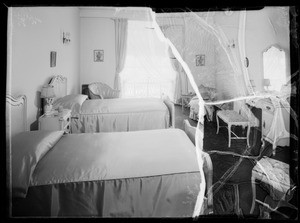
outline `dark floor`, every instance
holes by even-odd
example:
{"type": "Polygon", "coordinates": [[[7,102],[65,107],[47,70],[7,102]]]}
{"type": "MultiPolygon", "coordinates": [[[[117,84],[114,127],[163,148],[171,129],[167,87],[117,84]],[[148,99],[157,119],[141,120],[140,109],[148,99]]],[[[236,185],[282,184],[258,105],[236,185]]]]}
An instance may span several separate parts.
{"type": "MultiPolygon", "coordinates": [[[[250,148],[246,151],[246,140],[232,140],[230,149],[228,146],[228,137],[227,128],[220,128],[219,134],[216,134],[216,123],[214,119],[211,123],[205,120],[204,127],[204,145],[203,150],[210,154],[213,164],[213,188],[214,194],[213,198],[214,208],[214,214],[219,215],[231,215],[235,216],[256,218],[259,214],[259,210],[257,207],[253,215],[249,215],[252,202],[251,173],[256,161],[264,155],[271,156],[271,146],[269,143],[261,152],[261,132],[255,128],[251,128],[250,141],[250,148]],[[228,151],[249,156],[250,158],[240,158],[239,156],[225,155],[218,153],[214,153],[213,151],[228,151]]],[[[188,118],[189,112],[189,108],[185,108],[183,112],[180,106],[176,105],[175,108],[176,112],[175,113],[176,118],[175,127],[184,130],[183,125],[183,120],[188,119],[191,125],[196,126],[197,122],[188,118]]],[[[276,159],[280,160],[284,162],[288,162],[289,158],[285,149],[277,148],[276,159]]],[[[259,187],[257,187],[257,197],[263,201],[267,193],[259,187]]],[[[237,127],[233,130],[240,135],[246,133],[240,128],[237,127]]],[[[225,123],[220,123],[221,125],[225,123]]]]}

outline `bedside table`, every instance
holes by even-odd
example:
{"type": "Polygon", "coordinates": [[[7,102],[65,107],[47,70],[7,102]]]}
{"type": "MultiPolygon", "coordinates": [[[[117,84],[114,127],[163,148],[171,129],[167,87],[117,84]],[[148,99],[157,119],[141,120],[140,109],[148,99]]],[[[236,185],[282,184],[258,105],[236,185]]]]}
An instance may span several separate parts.
{"type": "Polygon", "coordinates": [[[190,101],[195,95],[196,94],[181,94],[181,98],[182,108],[182,112],[184,111],[184,107],[186,103],[187,105],[190,101]]]}
{"type": "Polygon", "coordinates": [[[54,112],[51,114],[47,116],[45,114],[39,117],[39,130],[50,130],[57,131],[62,130],[66,133],[70,133],[70,124],[71,114],[71,110],[65,109],[60,113],[54,112]]]}

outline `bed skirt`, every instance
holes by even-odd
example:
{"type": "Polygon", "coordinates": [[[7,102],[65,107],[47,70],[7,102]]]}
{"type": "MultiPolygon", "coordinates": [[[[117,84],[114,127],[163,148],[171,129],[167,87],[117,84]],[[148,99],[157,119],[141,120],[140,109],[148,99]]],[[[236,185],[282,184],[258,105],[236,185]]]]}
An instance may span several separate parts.
{"type": "Polygon", "coordinates": [[[71,129],[72,133],[83,133],[106,132],[115,132],[138,131],[143,130],[164,129],[169,128],[170,124],[170,116],[167,110],[165,111],[157,111],[141,112],[114,114],[82,114],[77,117],[72,119],[71,124],[71,129]]]}
{"type": "Polygon", "coordinates": [[[192,217],[197,196],[199,192],[199,186],[201,181],[199,172],[191,172],[187,173],[180,173],[147,177],[143,177],[120,179],[93,181],[78,182],[36,186],[29,187],[28,193],[26,198],[21,198],[13,199],[12,212],[13,217],[20,216],[33,216],[80,217],[192,217]]]}

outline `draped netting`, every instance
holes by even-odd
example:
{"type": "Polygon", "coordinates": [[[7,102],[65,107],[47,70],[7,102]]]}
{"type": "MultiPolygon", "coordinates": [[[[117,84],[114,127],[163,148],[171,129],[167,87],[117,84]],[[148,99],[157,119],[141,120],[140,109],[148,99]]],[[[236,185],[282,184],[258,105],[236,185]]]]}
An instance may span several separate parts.
{"type": "MultiPolygon", "coordinates": [[[[217,95],[214,100],[219,101],[242,97],[249,95],[251,91],[247,86],[249,86],[247,78],[244,75],[241,66],[239,55],[237,50],[228,46],[229,41],[225,34],[219,26],[214,24],[213,19],[213,13],[205,12],[187,12],[183,13],[156,13],[156,20],[161,28],[166,38],[170,40],[176,48],[182,58],[186,63],[190,69],[192,75],[197,86],[203,85],[206,87],[214,88],[217,95]]],[[[195,91],[189,83],[189,87],[188,91],[195,91]]]]}
{"type": "MultiPolygon", "coordinates": [[[[159,97],[163,94],[168,95],[174,103],[180,103],[183,95],[189,94],[197,97],[199,108],[198,122],[195,141],[198,161],[201,177],[204,177],[202,169],[203,162],[201,154],[203,149],[205,106],[217,105],[234,102],[234,110],[248,117],[252,126],[260,126],[246,104],[248,98],[257,101],[268,97],[273,103],[275,109],[279,108],[278,103],[285,104],[285,108],[297,122],[297,116],[289,105],[291,93],[295,87],[289,80],[290,73],[288,67],[288,60],[270,58],[264,63],[261,49],[250,61],[247,54],[253,50],[246,43],[246,36],[253,39],[251,46],[259,48],[266,44],[281,43],[287,52],[289,51],[289,40],[284,42],[289,34],[288,7],[267,7],[261,10],[248,11],[244,10],[238,11],[213,11],[201,12],[195,11],[169,12],[155,13],[151,8],[117,8],[116,16],[128,18],[127,54],[124,68],[120,75],[122,97],[159,97]],[[260,73],[253,73],[255,64],[264,65],[260,73]],[[265,91],[264,85],[268,87],[271,83],[277,92],[265,91]],[[259,18],[262,25],[249,22],[255,17],[259,18]],[[265,32],[269,42],[264,39],[260,40],[258,34],[264,35],[265,32]],[[274,64],[284,65],[286,68],[274,69],[274,64]],[[261,29],[265,25],[269,30],[261,29]],[[275,69],[278,77],[274,78],[275,69]]],[[[205,182],[201,182],[200,189],[194,211],[194,217],[203,214],[203,202],[205,187],[205,182]]],[[[227,171],[222,178],[221,186],[232,175],[239,165],[240,161],[234,164],[234,168],[227,171]]],[[[268,137],[277,136],[276,128],[276,121],[280,112],[276,112],[268,137]]],[[[246,149],[244,154],[237,154],[242,158],[249,158],[246,149]]]]}

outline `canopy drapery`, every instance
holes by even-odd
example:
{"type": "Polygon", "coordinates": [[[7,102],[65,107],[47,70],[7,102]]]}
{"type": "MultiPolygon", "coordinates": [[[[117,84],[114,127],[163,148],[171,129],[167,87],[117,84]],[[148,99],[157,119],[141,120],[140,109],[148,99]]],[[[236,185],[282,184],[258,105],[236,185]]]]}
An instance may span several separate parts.
{"type": "Polygon", "coordinates": [[[142,97],[161,97],[161,94],[168,95],[171,100],[174,100],[174,92],[177,74],[172,66],[171,61],[168,55],[168,45],[160,40],[156,35],[151,21],[140,21],[128,20],[127,51],[124,68],[120,74],[121,92],[123,98],[142,97]]]}
{"type": "MultiPolygon", "coordinates": [[[[255,67],[248,67],[251,63],[262,64],[257,58],[262,59],[262,51],[257,50],[268,41],[272,43],[276,38],[286,46],[284,42],[285,34],[276,37],[276,32],[271,32],[275,37],[269,37],[261,42],[257,39],[251,43],[246,39],[247,35],[251,37],[253,30],[260,31],[250,22],[252,17],[260,17],[266,26],[273,26],[269,29],[288,30],[285,22],[288,15],[284,13],[288,7],[270,7],[260,10],[249,11],[244,10],[238,11],[215,11],[199,12],[195,11],[156,13],[149,8],[135,12],[135,8],[119,8],[115,11],[117,16],[133,14],[128,20],[127,31],[127,45],[126,56],[123,69],[119,69],[120,73],[120,79],[121,93],[123,98],[138,97],[160,97],[167,94],[171,100],[176,103],[180,101],[182,94],[195,94],[199,100],[199,119],[196,134],[196,146],[200,171],[203,163],[201,156],[203,141],[203,128],[205,109],[205,104],[219,104],[261,95],[254,86],[259,86],[262,82],[260,75],[255,67]],[[216,95],[210,103],[203,100],[205,92],[198,89],[213,89],[216,95]],[[254,59],[252,49],[260,52],[254,59]],[[248,56],[249,52],[252,53],[251,61],[248,56]],[[280,19],[273,15],[280,14],[280,19]]],[[[197,202],[195,206],[194,216],[201,214],[202,210],[205,182],[201,183],[197,202]]],[[[239,102],[243,113],[245,109],[244,103],[239,102]]],[[[288,72],[282,75],[289,75],[288,72]]]]}
{"type": "MultiPolygon", "coordinates": [[[[298,84],[291,83],[290,58],[290,40],[289,7],[266,7],[260,10],[212,11],[191,11],[155,13],[151,8],[119,7],[100,7],[80,14],[80,18],[98,20],[96,24],[103,28],[111,27],[110,33],[116,35],[109,47],[114,47],[111,59],[116,59],[103,63],[98,63],[94,66],[104,71],[108,71],[107,66],[112,69],[112,73],[108,73],[103,79],[110,78],[114,81],[114,88],[120,90],[122,98],[161,98],[166,95],[175,103],[181,102],[182,94],[190,94],[197,97],[199,105],[198,123],[196,130],[196,152],[200,177],[204,179],[202,154],[203,146],[205,105],[221,104],[238,101],[234,109],[241,114],[249,115],[249,109],[244,100],[251,98],[271,98],[270,103],[276,111],[267,136],[276,139],[282,137],[280,130],[285,128],[280,109],[288,111],[297,123],[297,114],[288,106],[292,96],[296,96],[298,84]],[[215,96],[208,101],[205,96],[209,92],[203,88],[213,92],[215,96]],[[114,22],[114,30],[112,27],[111,18],[114,22]]],[[[9,18],[16,29],[13,33],[23,34],[24,28],[28,22],[27,30],[34,29],[33,23],[44,21],[30,16],[25,7],[25,15],[18,14],[18,10],[10,14],[9,18]]],[[[193,215],[195,217],[204,213],[204,196],[207,182],[201,181],[193,215]]],[[[83,45],[88,39],[80,38],[81,49],[89,48],[83,45]]],[[[8,35],[15,43],[24,38],[8,35]]],[[[284,137],[293,137],[288,131],[284,131],[284,137]]],[[[81,65],[86,63],[82,56],[81,65]]],[[[12,60],[14,70],[16,62],[12,60]]],[[[228,177],[224,174],[221,179],[228,177]]],[[[300,74],[296,72],[292,77],[300,74]]],[[[290,149],[296,151],[291,145],[290,149]]],[[[297,36],[290,39],[296,40],[297,36]]],[[[85,27],[83,22],[81,28],[85,27]]],[[[110,35],[105,36],[110,39],[110,35]]],[[[8,83],[8,88],[12,87],[8,83]]],[[[272,145],[276,147],[276,142],[272,145]]]]}

